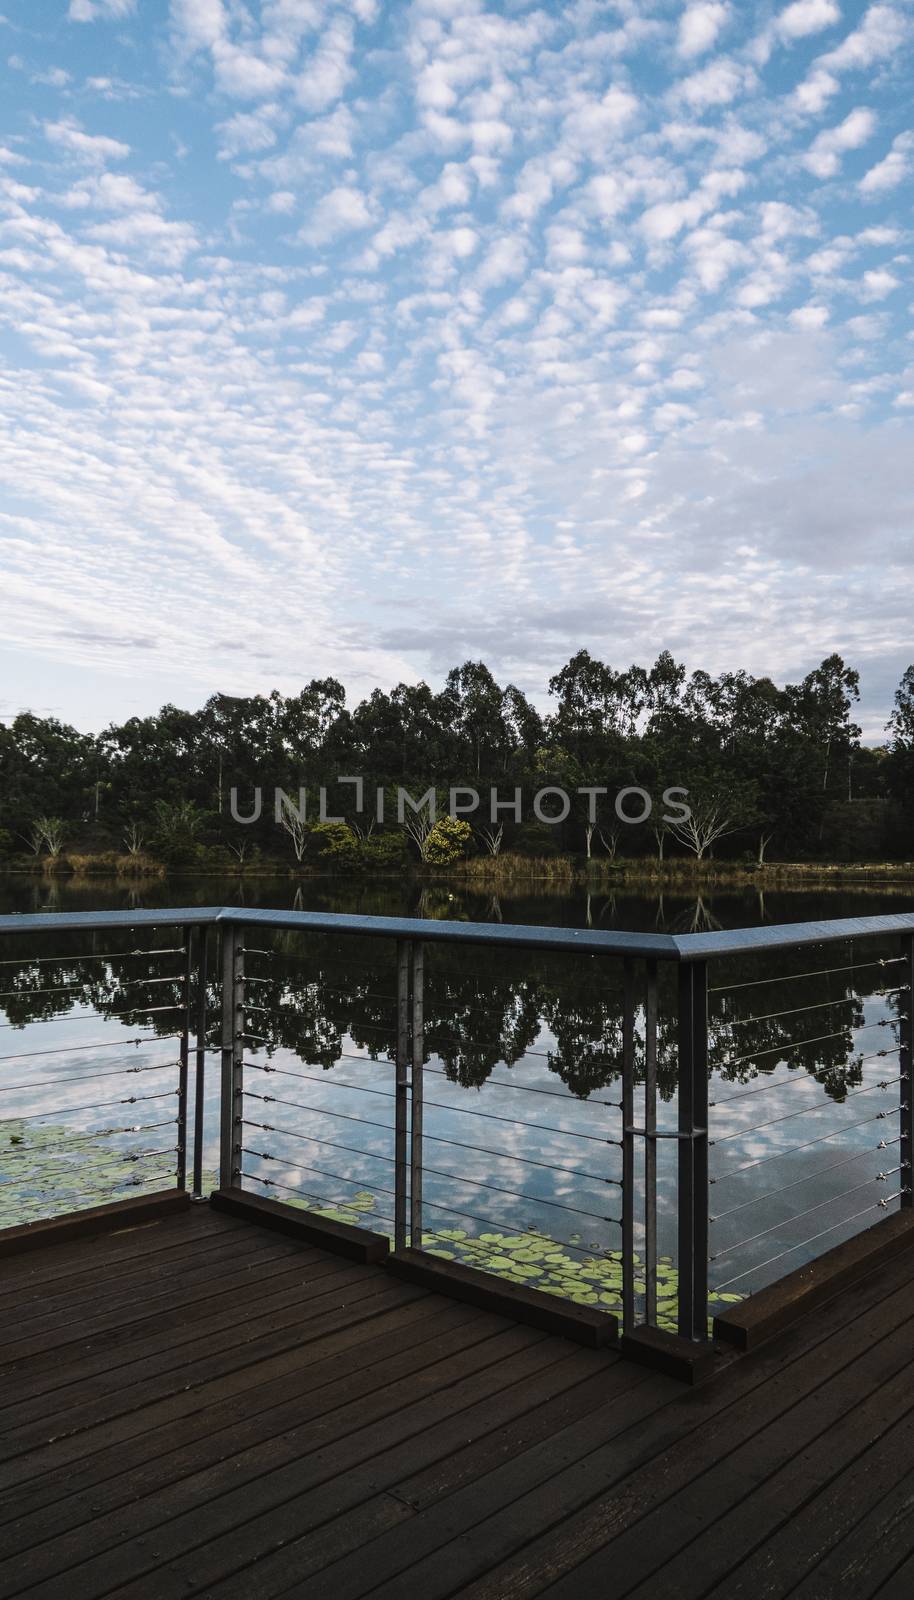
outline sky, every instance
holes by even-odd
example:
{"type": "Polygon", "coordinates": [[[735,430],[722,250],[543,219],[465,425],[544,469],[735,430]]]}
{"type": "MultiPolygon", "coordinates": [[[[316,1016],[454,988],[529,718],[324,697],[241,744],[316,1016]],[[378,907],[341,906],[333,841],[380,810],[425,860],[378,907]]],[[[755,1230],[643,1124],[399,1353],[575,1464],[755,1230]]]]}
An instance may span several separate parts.
{"type": "Polygon", "coordinates": [[[861,670],[865,735],[879,739],[901,671],[914,659],[914,347],[911,334],[914,8],[905,0],[796,0],[785,5],[689,0],[0,0],[0,717],[28,707],[92,730],[169,702],[196,707],[211,693],[293,692],[313,676],[337,675],[353,698],[478,658],[543,701],[546,679],[582,646],[619,668],[669,649],[691,669],[737,669],[794,682],[835,649],[861,670]]]}

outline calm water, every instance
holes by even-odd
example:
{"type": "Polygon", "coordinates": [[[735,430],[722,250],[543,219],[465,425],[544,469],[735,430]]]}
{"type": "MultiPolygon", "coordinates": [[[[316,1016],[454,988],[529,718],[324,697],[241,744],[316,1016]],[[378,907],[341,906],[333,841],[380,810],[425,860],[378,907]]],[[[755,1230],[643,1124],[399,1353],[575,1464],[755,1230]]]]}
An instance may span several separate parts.
{"type": "MultiPolygon", "coordinates": [[[[594,959],[449,951],[428,946],[425,988],[425,1222],[431,1247],[594,1304],[618,1301],[621,992],[618,966],[594,959]]],[[[897,1203],[898,997],[892,989],[897,946],[721,962],[712,977],[712,1277],[725,1293],[743,1294],[873,1221],[897,1203]]],[[[132,956],[130,937],[44,936],[25,961],[21,942],[1,940],[0,1152],[0,1218],[4,1223],[160,1182],[173,1170],[175,1057],[182,962],[175,937],[147,937],[159,954],[132,956]]],[[[248,957],[244,1172],[252,1190],[298,1200],[389,1231],[392,1208],[392,1053],[395,1040],[395,952],[389,941],[258,936],[248,957]]],[[[704,897],[535,893],[490,895],[414,885],[227,878],[147,885],[0,879],[0,910],[22,912],[224,904],[643,930],[686,931],[914,910],[914,894],[885,892],[716,893],[704,897]]],[[[675,1127],[675,1000],[662,969],[658,1061],[660,1127],[675,1127]]],[[[660,1251],[672,1258],[676,1155],[672,1141],[660,1141],[660,1251]]],[[[661,1268],[661,1316],[672,1307],[676,1267],[668,1258],[661,1268]]],[[[207,1100],[214,1130],[216,1060],[212,1057],[207,1100]]],[[[207,1162],[215,1164],[214,1131],[208,1129],[207,1162]]],[[[639,1062],[643,1053],[644,1015],[638,1015],[639,1062]]]]}

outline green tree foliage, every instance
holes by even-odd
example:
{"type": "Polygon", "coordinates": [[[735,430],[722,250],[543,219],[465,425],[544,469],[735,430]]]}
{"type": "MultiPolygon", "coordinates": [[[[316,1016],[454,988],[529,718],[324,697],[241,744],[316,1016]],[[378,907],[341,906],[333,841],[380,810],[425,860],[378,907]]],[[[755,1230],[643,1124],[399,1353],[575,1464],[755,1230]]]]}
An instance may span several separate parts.
{"type": "MultiPolygon", "coordinates": [[[[316,677],[294,695],[212,696],[198,712],[167,705],[153,716],[129,719],[92,738],[52,718],[23,713],[0,729],[0,825],[14,842],[4,853],[47,850],[35,831],[39,818],[60,819],[71,847],[95,827],[117,851],[134,835],[160,854],[191,860],[201,847],[218,848],[240,864],[261,853],[349,870],[402,867],[407,847],[396,818],[398,785],[417,796],[436,789],[441,817],[450,786],[473,786],[484,802],[471,821],[478,851],[486,854],[489,790],[507,799],[520,787],[526,798],[521,822],[504,809],[496,821],[499,852],[707,855],[792,859],[871,852],[880,835],[905,854],[914,804],[914,665],[906,671],[897,693],[885,751],[863,747],[853,713],[859,694],[858,673],[833,654],[797,684],[781,686],[743,671],[691,674],[666,651],[650,666],[613,667],[582,648],[548,680],[549,710],[544,715],[515,684],[500,685],[484,662],[470,660],[450,671],[440,692],[423,682],[374,690],[351,709],[337,679],[316,677]],[[695,840],[661,823],[661,795],[672,786],[697,796],[707,824],[695,840]],[[612,804],[619,788],[645,787],[657,801],[655,813],[641,828],[620,825],[612,804]],[[536,820],[530,804],[536,788],[564,787],[574,798],[568,819],[555,826],[536,820]],[[307,824],[299,844],[274,822],[275,789],[296,800],[307,791],[307,824]],[[361,811],[355,786],[338,780],[357,774],[366,780],[361,811]],[[375,787],[387,795],[384,823],[375,817],[375,787]]],[[[438,866],[466,852],[470,839],[443,834],[433,843],[413,840],[409,853],[438,866]]]]}

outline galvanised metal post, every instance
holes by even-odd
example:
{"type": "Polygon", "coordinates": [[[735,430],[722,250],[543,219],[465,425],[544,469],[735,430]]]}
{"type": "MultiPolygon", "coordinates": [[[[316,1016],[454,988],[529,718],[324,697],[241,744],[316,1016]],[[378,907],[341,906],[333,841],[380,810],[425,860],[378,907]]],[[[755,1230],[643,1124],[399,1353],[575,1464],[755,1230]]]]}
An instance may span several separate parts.
{"type": "Polygon", "coordinates": [[[204,927],[197,931],[197,957],[196,961],[197,983],[195,1073],[195,1091],[192,1194],[194,1199],[202,1199],[202,1178],[205,1108],[205,1068],[207,1013],[208,951],[208,928],[204,927]]]}
{"type": "Polygon", "coordinates": [[[416,941],[411,948],[411,1064],[410,1183],[410,1243],[413,1248],[420,1248],[422,1244],[423,1216],[422,1197],[423,1151],[424,1023],[424,945],[416,941]]]}
{"type": "Polygon", "coordinates": [[[241,1139],[240,1126],[242,1115],[244,1008],[244,929],[233,924],[223,928],[222,995],[220,1187],[233,1187],[240,1176],[241,1160],[241,1139]]]}
{"type": "Polygon", "coordinates": [[[678,1058],[678,1271],[679,1275],[678,1330],[682,1337],[697,1341],[707,1339],[709,1185],[708,1180],[708,1103],[707,962],[699,960],[682,964],[679,969],[678,1058]]]}
{"type": "Polygon", "coordinates": [[[397,1029],[395,1075],[395,1191],[394,1240],[395,1250],[405,1249],[407,1240],[407,1187],[409,1092],[409,1036],[410,1014],[409,993],[411,942],[407,940],[397,940],[397,1029]]]}
{"type": "Polygon", "coordinates": [[[900,1205],[904,1208],[914,1207],[914,936],[908,934],[902,938],[902,955],[904,959],[903,983],[901,996],[902,1014],[899,1039],[900,1049],[899,1057],[900,1149],[900,1205]]]}
{"type": "Polygon", "coordinates": [[[623,967],[622,1128],[622,1240],[623,1332],[631,1332],[635,1327],[634,1250],[634,1055],[635,980],[634,961],[625,957],[623,967]]]}
{"type": "Polygon", "coordinates": [[[652,1327],[657,1323],[657,1062],[658,994],[657,963],[652,960],[647,963],[645,1011],[644,1158],[644,1219],[645,1241],[644,1269],[645,1287],[645,1322],[652,1327]]]}
{"type": "Polygon", "coordinates": [[[189,1043],[191,1023],[191,987],[193,952],[193,930],[187,929],[185,939],[185,961],[183,977],[184,991],[183,1015],[179,1051],[178,1117],[176,1181],[178,1189],[186,1188],[187,1155],[189,1043]]]}

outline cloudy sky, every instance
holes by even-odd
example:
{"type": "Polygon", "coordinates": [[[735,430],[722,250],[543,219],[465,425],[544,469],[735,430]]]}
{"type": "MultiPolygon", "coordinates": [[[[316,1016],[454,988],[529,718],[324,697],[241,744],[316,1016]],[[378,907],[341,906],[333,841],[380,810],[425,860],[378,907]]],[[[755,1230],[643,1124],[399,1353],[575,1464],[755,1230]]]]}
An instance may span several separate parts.
{"type": "Polygon", "coordinates": [[[477,656],[532,691],[582,644],[620,667],[670,648],[688,664],[796,678],[836,648],[862,670],[867,730],[877,737],[901,670],[914,658],[912,240],[914,10],[905,1],[797,0],[785,5],[693,0],[0,0],[0,715],[28,705],[92,728],[171,700],[194,706],[212,691],[292,690],[314,674],[336,673],[355,696],[477,656]]]}

